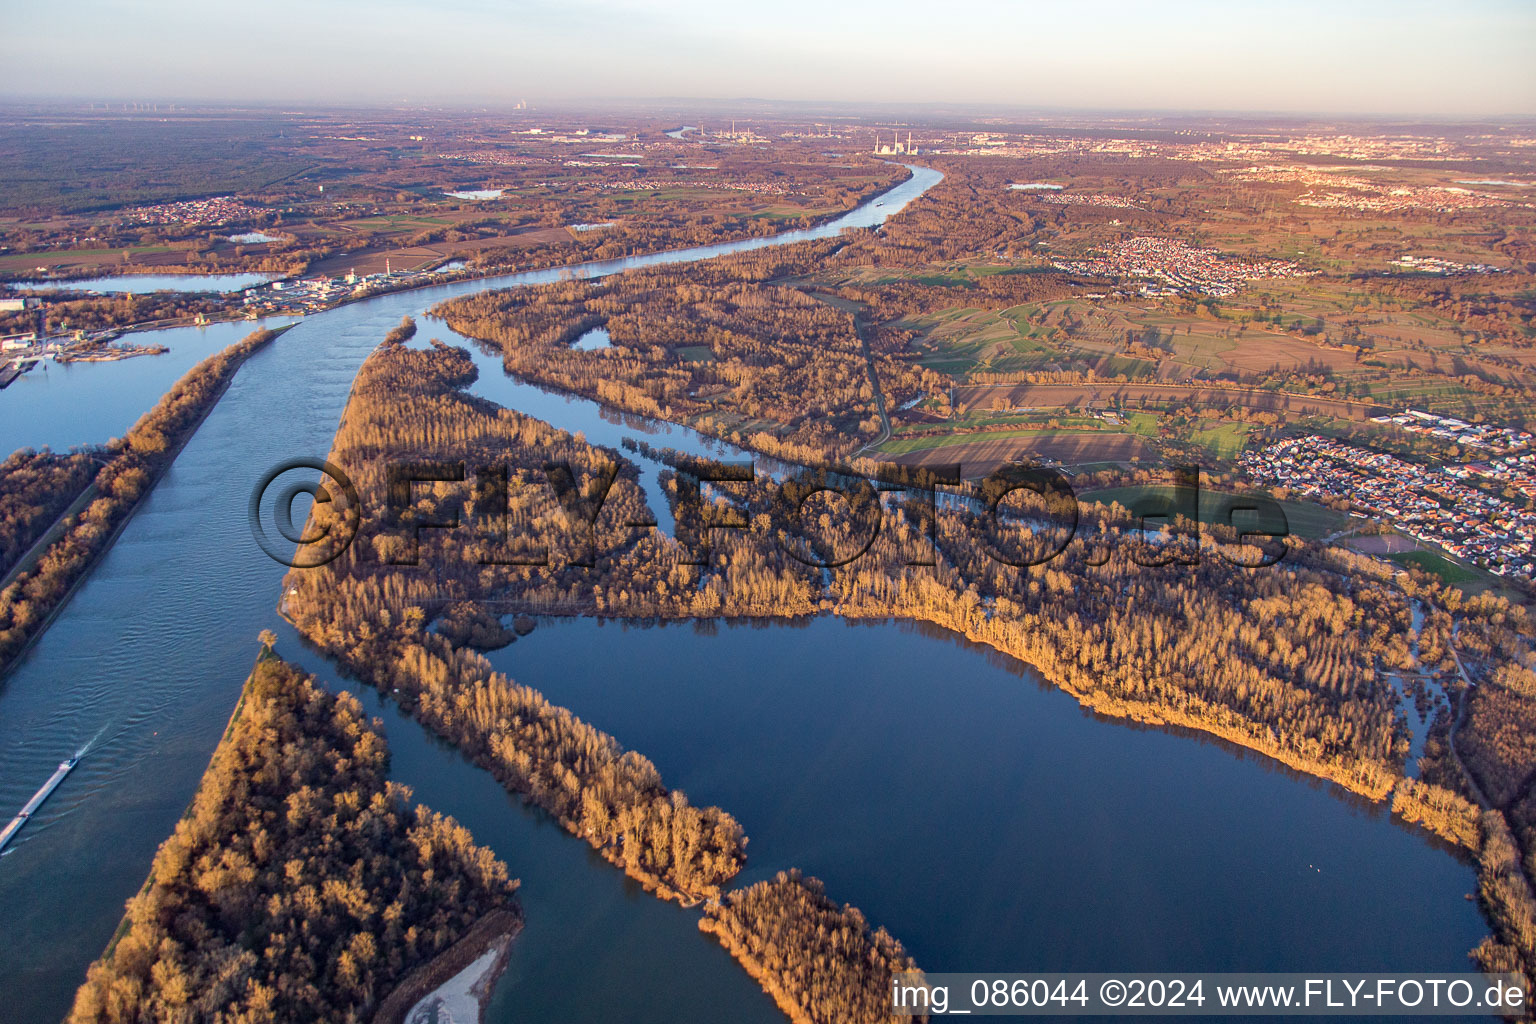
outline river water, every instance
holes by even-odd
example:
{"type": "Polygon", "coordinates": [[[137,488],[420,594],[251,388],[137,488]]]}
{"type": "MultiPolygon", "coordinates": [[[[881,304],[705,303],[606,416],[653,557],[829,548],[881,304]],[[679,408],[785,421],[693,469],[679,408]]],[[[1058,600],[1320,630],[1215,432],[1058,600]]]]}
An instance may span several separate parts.
{"type": "Polygon", "coordinates": [[[79,279],[23,281],[16,283],[16,287],[52,291],[70,291],[143,294],[161,291],[193,293],[227,293],[256,287],[283,278],[281,274],[259,273],[242,273],[238,274],[128,274],[79,279]]]}
{"type": "MultiPolygon", "coordinates": [[[[1481,933],[1471,869],[1431,840],[1328,787],[1216,742],[1095,719],[1012,661],[908,626],[815,622],[798,626],[642,629],[582,620],[547,623],[495,657],[499,665],[654,759],[669,782],[738,816],[751,837],[749,879],[800,866],[894,932],[928,969],[1460,969],[1481,933]]],[[[245,502],[264,470],[291,457],[326,455],[358,364],[399,319],[466,292],[701,258],[876,224],[940,178],[917,168],[905,185],[826,227],[781,236],[380,296],[308,318],[252,358],[90,578],[0,691],[0,808],[19,807],[64,756],[88,747],[80,765],[0,861],[0,983],[10,1021],[57,1021],[193,793],[256,652],[256,632],[280,625],[274,610],[283,569],[261,553],[249,534],[245,502]]],[[[782,1021],[769,1000],[696,926],[696,914],[659,903],[370,692],[361,696],[387,723],[394,774],[434,808],[458,817],[522,879],[528,926],[492,1004],[491,1020],[782,1021]]],[[[146,359],[105,366],[78,391],[51,377],[21,415],[6,410],[20,383],[0,396],[0,448],[106,440],[154,402],[171,378],[146,359]],[[83,422],[108,395],[117,411],[83,422]]],[[[506,378],[493,358],[480,355],[478,392],[607,445],[628,437],[724,458],[740,454],[682,428],[648,423],[506,378]]],[[[185,365],[241,335],[250,324],[165,332],[161,339],[185,365]]],[[[326,664],[283,628],[278,650],[341,686],[326,664]]],[[[424,323],[421,335],[454,338],[440,323],[424,323]]]]}
{"type": "Polygon", "coordinates": [[[56,363],[45,359],[0,394],[0,446],[7,455],[19,446],[50,447],[59,452],[78,445],[98,444],[121,435],[196,363],[262,327],[277,327],[294,320],[280,317],[255,321],[222,322],[196,328],[182,328],[132,333],[124,342],[137,345],[163,344],[171,350],[165,354],[138,356],[111,362],[56,363]]]}

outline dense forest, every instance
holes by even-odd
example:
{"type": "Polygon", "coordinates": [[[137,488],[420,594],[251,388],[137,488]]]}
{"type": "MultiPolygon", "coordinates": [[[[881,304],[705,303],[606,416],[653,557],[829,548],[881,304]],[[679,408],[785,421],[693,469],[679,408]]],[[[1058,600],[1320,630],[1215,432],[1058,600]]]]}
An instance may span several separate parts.
{"type": "Polygon", "coordinates": [[[99,464],[93,454],[82,452],[61,455],[46,450],[20,449],[0,464],[0,576],[7,574],[19,559],[48,529],[90,482],[99,464]]]}
{"type": "Polygon", "coordinates": [[[891,1012],[892,977],[917,968],[900,943],[882,928],[872,929],[858,909],[830,901],[820,881],[793,871],[778,873],[774,879],[730,892],[721,901],[709,906],[699,928],[715,937],[757,979],[794,1024],[895,1024],[902,1021],[927,1021],[927,1015],[899,1016],[891,1012]]]}
{"type": "Polygon", "coordinates": [[[146,1024],[152,1022],[370,1021],[381,999],[406,975],[446,950],[487,913],[518,911],[506,868],[454,821],[410,802],[408,790],[387,780],[388,746],[351,695],[332,695],[268,652],[258,663],[187,814],[155,856],[148,883],[129,903],[121,930],[77,994],[70,1024],[146,1024]]]}
{"type": "MultiPolygon", "coordinates": [[[[97,496],[77,515],[71,517],[64,532],[48,546],[36,563],[15,577],[0,593],[0,673],[6,671],[82,579],[205,416],[246,358],[276,338],[282,331],[259,330],[192,367],[123,438],[105,451],[106,459],[92,480],[97,496]]],[[[68,504],[79,492],[65,487],[68,496],[57,495],[54,500],[68,504]]],[[[68,486],[68,476],[55,481],[68,486]]]]}
{"type": "Polygon", "coordinates": [[[510,373],[587,396],[627,411],[688,424],[700,431],[780,457],[805,461],[845,458],[877,437],[881,429],[871,364],[890,404],[943,393],[947,382],[895,354],[876,350],[866,355],[853,315],[777,279],[804,269],[811,257],[830,251],[832,243],[810,243],[714,260],[693,266],[628,272],[593,282],[570,282],[473,294],[444,303],[434,309],[455,331],[495,346],[510,373]],[[583,334],[600,326],[608,331],[611,347],[588,351],[570,345],[583,334]]]}

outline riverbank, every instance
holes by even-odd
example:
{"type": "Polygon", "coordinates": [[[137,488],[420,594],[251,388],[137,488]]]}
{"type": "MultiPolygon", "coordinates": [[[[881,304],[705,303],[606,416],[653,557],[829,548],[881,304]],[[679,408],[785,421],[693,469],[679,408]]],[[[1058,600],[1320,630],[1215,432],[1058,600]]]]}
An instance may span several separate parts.
{"type": "Polygon", "coordinates": [[[293,325],[259,331],[198,364],[173,386],[161,402],[135,425],[122,449],[116,451],[87,490],[101,496],[86,508],[87,521],[77,523],[40,553],[31,569],[16,575],[0,600],[0,680],[9,675],[58,616],[130,522],[134,514],[222,397],[245,360],[289,329],[293,325]],[[172,398],[197,385],[210,373],[217,378],[205,394],[193,396],[191,416],[180,424],[169,422],[179,415],[172,398]],[[45,569],[69,577],[63,589],[50,595],[46,591],[45,569]],[[142,453],[134,448],[133,438],[142,429],[148,436],[142,453]],[[47,609],[39,617],[37,603],[46,603],[47,609]],[[104,517],[110,524],[104,533],[100,532],[104,517]],[[102,501],[109,505],[97,511],[102,501]]]}
{"type": "Polygon", "coordinates": [[[480,1022],[495,985],[507,965],[513,942],[523,929],[522,915],[510,909],[498,909],[481,917],[462,938],[446,951],[408,976],[381,1002],[373,1020],[375,1024],[469,1024],[480,1022]]]}

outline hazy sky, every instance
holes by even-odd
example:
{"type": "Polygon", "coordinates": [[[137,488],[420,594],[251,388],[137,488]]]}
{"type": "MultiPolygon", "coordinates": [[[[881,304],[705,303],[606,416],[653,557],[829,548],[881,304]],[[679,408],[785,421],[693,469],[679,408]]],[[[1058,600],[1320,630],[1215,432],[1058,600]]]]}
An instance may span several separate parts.
{"type": "Polygon", "coordinates": [[[986,0],[934,3],[810,0],[741,3],[728,0],[549,0],[432,4],[392,0],[280,0],[236,4],[221,0],[75,0],[57,8],[45,3],[10,3],[0,37],[0,93],[7,97],[69,96],[98,99],[324,102],[440,102],[498,106],[525,97],[537,106],[565,99],[620,96],[983,103],[1068,108],[1164,108],[1444,114],[1536,114],[1536,0],[1463,0],[1457,4],[1411,0],[1321,0],[1008,3],[986,0]]]}

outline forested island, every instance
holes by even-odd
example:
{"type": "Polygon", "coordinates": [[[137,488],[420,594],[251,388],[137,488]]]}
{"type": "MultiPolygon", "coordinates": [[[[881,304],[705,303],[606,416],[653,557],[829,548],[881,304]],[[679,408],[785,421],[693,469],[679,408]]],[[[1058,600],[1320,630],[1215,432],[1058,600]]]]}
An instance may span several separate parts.
{"type": "MultiPolygon", "coordinates": [[[[369,582],[335,577],[327,571],[293,571],[285,609],[299,628],[357,677],[393,692],[433,731],[455,743],[512,791],[526,796],[644,885],[670,898],[691,901],[713,896],[741,867],[745,839],[735,820],[717,808],[694,808],[682,793],[667,788],[650,762],[530,689],[494,672],[483,658],[423,629],[428,622],[420,608],[407,605],[360,632],[351,616],[327,621],[312,599],[312,588],[330,576],[349,593],[340,602],[373,601],[369,582]]],[[[477,403],[478,420],[455,416],[459,385],[472,378],[475,369],[462,350],[435,347],[424,351],[393,345],[378,349],[359,372],[353,393],[370,397],[350,404],[332,454],[379,486],[385,486],[385,460],[358,461],[359,447],[380,436],[380,417],[393,418],[374,396],[395,395],[416,428],[466,445],[485,444],[540,450],[576,464],[591,462],[592,450],[539,422],[477,403]],[[430,416],[418,418],[417,397],[438,407],[430,416]]],[[[408,540],[380,535],[357,541],[341,559],[350,562],[358,545],[366,545],[384,560],[408,558],[408,540]]],[[[631,482],[630,505],[637,515],[643,507],[631,482]]]]}
{"type": "Polygon", "coordinates": [[[22,554],[26,537],[38,537],[89,485],[93,495],[88,505],[63,523],[63,529],[32,564],[19,572],[0,591],[0,676],[4,675],[46,625],[101,556],[221,396],[242,363],[288,328],[257,331],[194,366],[119,440],[97,452],[63,456],[18,452],[6,461],[0,503],[0,536],[5,538],[7,553],[22,554]],[[21,471],[13,481],[11,470],[21,471]]]}
{"type": "Polygon", "coordinates": [[[141,1024],[198,1020],[367,1022],[400,980],[452,947],[477,923],[491,916],[502,934],[519,929],[520,915],[507,869],[452,819],[411,803],[407,789],[387,780],[388,745],[351,695],[331,695],[265,649],[187,813],[155,856],[148,882],[130,902],[119,932],[76,996],[70,1024],[141,1024]]]}

